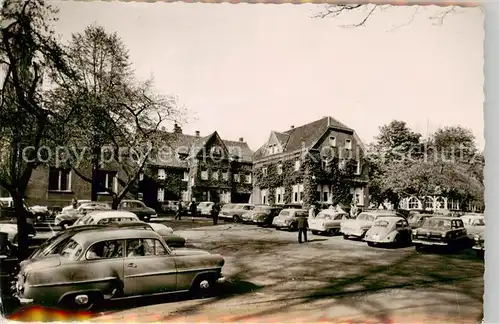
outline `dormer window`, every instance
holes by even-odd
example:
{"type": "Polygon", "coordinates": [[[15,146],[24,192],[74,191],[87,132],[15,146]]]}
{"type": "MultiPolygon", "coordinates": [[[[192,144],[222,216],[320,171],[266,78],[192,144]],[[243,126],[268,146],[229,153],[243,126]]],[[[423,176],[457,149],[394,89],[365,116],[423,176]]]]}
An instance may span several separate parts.
{"type": "Polygon", "coordinates": [[[345,142],[345,149],[350,150],[352,149],[352,143],[350,139],[346,139],[345,142]]]}
{"type": "Polygon", "coordinates": [[[335,147],[336,147],[336,137],[334,136],[330,136],[329,141],[330,146],[335,147]]]}
{"type": "Polygon", "coordinates": [[[213,155],[218,156],[222,155],[222,151],[220,147],[213,147],[211,151],[213,155]]]}

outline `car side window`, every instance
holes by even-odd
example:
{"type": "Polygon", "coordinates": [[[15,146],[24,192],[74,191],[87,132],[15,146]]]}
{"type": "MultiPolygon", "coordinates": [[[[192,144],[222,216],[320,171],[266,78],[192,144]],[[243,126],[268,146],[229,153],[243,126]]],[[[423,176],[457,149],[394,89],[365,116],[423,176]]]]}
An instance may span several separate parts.
{"type": "Polygon", "coordinates": [[[168,251],[164,248],[160,241],[156,239],[131,239],[127,241],[127,256],[130,257],[150,256],[161,255],[168,255],[168,251]]]}
{"type": "Polygon", "coordinates": [[[86,258],[87,260],[119,258],[123,257],[123,242],[120,240],[108,240],[106,241],[98,242],[92,245],[88,250],[86,254],[86,258]]]}

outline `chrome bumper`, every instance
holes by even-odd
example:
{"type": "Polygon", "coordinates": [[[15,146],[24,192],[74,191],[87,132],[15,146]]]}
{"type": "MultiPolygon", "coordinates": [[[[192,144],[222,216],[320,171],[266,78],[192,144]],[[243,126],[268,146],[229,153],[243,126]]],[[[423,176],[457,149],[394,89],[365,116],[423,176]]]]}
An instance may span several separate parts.
{"type": "Polygon", "coordinates": [[[430,245],[444,246],[448,246],[449,244],[444,242],[440,242],[436,241],[437,242],[426,241],[415,239],[411,241],[414,243],[412,244],[418,244],[427,245],[432,246],[430,245]]]}
{"type": "Polygon", "coordinates": [[[222,284],[226,282],[226,278],[222,276],[218,278],[217,281],[218,284],[222,284]]]}
{"type": "Polygon", "coordinates": [[[480,250],[484,251],[484,247],[478,246],[473,246],[472,249],[476,250],[480,250]]]}

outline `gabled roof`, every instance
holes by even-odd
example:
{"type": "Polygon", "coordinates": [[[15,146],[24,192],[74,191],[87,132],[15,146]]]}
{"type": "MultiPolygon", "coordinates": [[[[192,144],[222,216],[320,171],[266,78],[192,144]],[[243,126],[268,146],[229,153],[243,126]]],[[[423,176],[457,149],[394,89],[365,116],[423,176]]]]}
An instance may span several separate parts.
{"type": "MultiPolygon", "coordinates": [[[[191,156],[195,156],[202,148],[206,146],[212,137],[216,136],[220,138],[216,131],[206,136],[202,137],[192,135],[162,131],[158,131],[160,137],[163,141],[165,146],[170,148],[168,156],[164,159],[159,159],[152,164],[173,167],[187,168],[188,166],[187,160],[183,160],[178,158],[174,153],[180,153],[191,156]]],[[[246,142],[226,140],[221,139],[225,146],[226,151],[232,154],[237,152],[241,152],[241,162],[252,162],[253,151],[251,150],[246,142]]]]}
{"type": "MultiPolygon", "coordinates": [[[[307,124],[297,127],[295,127],[283,132],[272,132],[276,135],[280,142],[283,141],[283,153],[287,153],[296,151],[302,149],[303,147],[310,148],[318,141],[329,128],[334,128],[346,131],[354,134],[354,130],[353,130],[332,117],[327,116],[307,124]]],[[[258,149],[254,155],[255,160],[256,159],[263,157],[267,144],[265,144],[260,148],[258,149]]]]}

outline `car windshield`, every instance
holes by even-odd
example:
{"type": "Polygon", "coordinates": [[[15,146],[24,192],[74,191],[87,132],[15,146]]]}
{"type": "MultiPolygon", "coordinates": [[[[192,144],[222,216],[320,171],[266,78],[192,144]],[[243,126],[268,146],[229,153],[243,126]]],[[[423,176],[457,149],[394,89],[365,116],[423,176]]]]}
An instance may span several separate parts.
{"type": "Polygon", "coordinates": [[[269,212],[270,210],[270,208],[266,206],[255,206],[253,210],[253,211],[258,212],[269,212]]]}
{"type": "Polygon", "coordinates": [[[485,223],[483,219],[477,219],[473,221],[472,226],[485,226],[485,223]]]}
{"type": "Polygon", "coordinates": [[[76,260],[81,254],[83,249],[81,245],[77,242],[71,239],[64,245],[64,246],[60,251],[60,253],[57,253],[62,257],[67,258],[71,260],[76,260]]]}
{"type": "Polygon", "coordinates": [[[333,219],[333,215],[327,213],[321,212],[315,217],[318,219],[324,219],[329,220],[333,219]]]}
{"type": "Polygon", "coordinates": [[[424,223],[422,227],[424,228],[435,229],[441,229],[439,230],[450,229],[451,227],[451,220],[443,219],[438,219],[428,218],[424,223]]]}
{"type": "Polygon", "coordinates": [[[418,221],[418,220],[420,216],[420,214],[412,214],[408,217],[408,221],[411,222],[418,221]]]}
{"type": "Polygon", "coordinates": [[[374,227],[381,227],[385,228],[389,226],[389,222],[385,220],[378,220],[374,223],[374,227]]]}
{"type": "Polygon", "coordinates": [[[362,220],[373,221],[375,218],[375,216],[368,214],[361,213],[357,218],[357,220],[362,220]]]}
{"type": "Polygon", "coordinates": [[[288,211],[281,211],[279,215],[280,216],[289,216],[290,214],[290,212],[288,211]]]}

